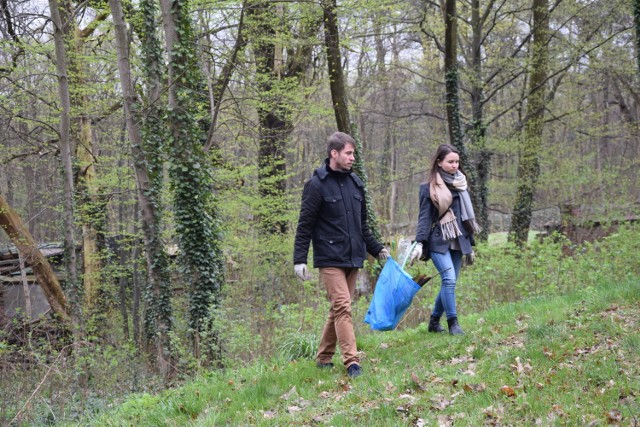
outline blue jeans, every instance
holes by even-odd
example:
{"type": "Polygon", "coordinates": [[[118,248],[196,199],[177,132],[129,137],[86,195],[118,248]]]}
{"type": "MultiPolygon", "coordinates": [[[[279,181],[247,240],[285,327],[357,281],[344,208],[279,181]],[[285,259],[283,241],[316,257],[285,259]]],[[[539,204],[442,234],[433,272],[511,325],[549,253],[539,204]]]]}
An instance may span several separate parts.
{"type": "Polygon", "coordinates": [[[462,264],[462,252],[458,250],[449,250],[443,254],[435,252],[430,252],[431,259],[435,267],[441,275],[441,288],[435,300],[432,316],[439,318],[445,313],[447,320],[457,316],[456,307],[456,300],[455,293],[456,283],[462,264]]]}

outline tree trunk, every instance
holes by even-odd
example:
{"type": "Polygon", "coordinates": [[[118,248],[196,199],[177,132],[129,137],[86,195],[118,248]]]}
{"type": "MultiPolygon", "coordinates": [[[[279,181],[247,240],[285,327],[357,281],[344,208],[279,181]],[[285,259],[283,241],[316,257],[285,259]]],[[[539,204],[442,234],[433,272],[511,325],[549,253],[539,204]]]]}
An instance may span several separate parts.
{"type": "Polygon", "coordinates": [[[460,117],[459,80],[459,72],[457,58],[457,23],[456,0],[447,0],[445,7],[445,61],[446,107],[448,127],[449,131],[450,143],[459,150],[460,162],[466,174],[470,189],[470,193],[474,206],[478,206],[476,190],[475,168],[469,157],[464,139],[460,117]]]}
{"type": "Polygon", "coordinates": [[[249,4],[247,16],[251,33],[247,38],[253,47],[256,60],[257,82],[259,88],[260,100],[258,107],[259,129],[258,186],[265,213],[259,215],[260,228],[267,234],[285,234],[287,230],[287,222],[285,218],[286,204],[284,199],[286,188],[286,171],[285,152],[288,138],[293,130],[293,124],[291,120],[291,109],[282,93],[282,85],[288,78],[292,70],[287,70],[281,58],[283,46],[275,42],[277,30],[275,23],[281,20],[274,2],[258,1],[249,4]]]}
{"type": "Polygon", "coordinates": [[[142,138],[139,124],[142,117],[136,109],[137,102],[132,80],[129,58],[129,46],[123,12],[120,0],[109,0],[114,23],[118,61],[118,66],[124,101],[125,118],[133,155],[139,207],[142,214],[142,222],[148,274],[152,297],[149,309],[153,314],[153,328],[151,332],[154,337],[157,365],[161,373],[168,377],[172,369],[169,333],[172,327],[170,297],[171,299],[169,274],[167,269],[168,263],[160,235],[160,220],[150,188],[150,180],[148,172],[145,166],[145,156],[142,150],[142,138]]]}
{"type": "Polygon", "coordinates": [[[58,0],[49,0],[49,5],[53,27],[56,58],[56,66],[61,110],[59,136],[60,153],[64,174],[64,211],[63,215],[65,226],[65,247],[67,266],[69,296],[74,316],[79,315],[77,264],[75,245],[74,204],[74,178],[73,174],[70,133],[70,114],[71,106],[67,68],[67,58],[64,37],[63,25],[60,14],[58,0]]]}
{"type": "Polygon", "coordinates": [[[640,0],[633,0],[634,28],[635,26],[635,37],[636,59],[637,73],[640,74],[640,0]]]}
{"type": "MultiPolygon", "coordinates": [[[[100,191],[99,187],[96,183],[97,178],[95,164],[94,145],[90,121],[87,117],[79,117],[73,121],[79,128],[79,138],[76,144],[76,158],[79,165],[76,184],[78,209],[80,220],[82,224],[82,259],[83,307],[85,315],[89,315],[96,310],[102,281],[102,263],[100,259],[100,252],[104,245],[104,231],[106,220],[106,204],[99,195],[100,191]]],[[[79,105],[81,111],[85,111],[82,105],[86,106],[88,101],[84,99],[80,102],[77,97],[73,105],[79,105]]],[[[76,81],[73,84],[80,85],[85,83],[76,81]]]]}
{"type": "Polygon", "coordinates": [[[23,294],[25,302],[25,317],[29,320],[32,318],[33,312],[32,312],[30,287],[27,278],[24,259],[21,253],[19,251],[19,264],[23,289],[23,294]]]}
{"type": "Polygon", "coordinates": [[[102,265],[100,252],[104,247],[104,232],[106,227],[107,199],[100,195],[101,191],[97,181],[96,163],[97,159],[91,120],[86,112],[91,110],[89,97],[86,92],[88,81],[86,43],[95,32],[98,23],[105,20],[109,14],[100,11],[82,30],[77,26],[74,14],[74,8],[70,0],[64,0],[65,35],[67,42],[70,94],[72,104],[76,113],[70,117],[71,135],[71,146],[75,148],[75,158],[77,162],[75,187],[78,219],[82,227],[82,255],[83,273],[82,277],[83,293],[83,310],[86,316],[98,310],[97,306],[102,280],[102,265]]]}
{"type": "Polygon", "coordinates": [[[0,193],[0,227],[4,230],[11,241],[17,248],[26,264],[31,266],[39,284],[42,288],[50,306],[59,319],[65,322],[69,322],[70,320],[67,310],[67,304],[66,299],[59,282],[48,261],[37,247],[35,241],[17,213],[11,207],[6,201],[4,197],[0,193]]]}
{"type": "Polygon", "coordinates": [[[476,236],[480,240],[487,240],[490,227],[488,212],[488,182],[490,178],[491,164],[491,154],[486,145],[486,125],[483,112],[484,102],[484,82],[482,76],[482,59],[481,54],[483,21],[480,16],[480,0],[472,0],[472,17],[471,22],[473,34],[472,43],[472,69],[474,78],[472,79],[471,96],[473,120],[470,134],[472,146],[476,153],[476,185],[473,192],[473,202],[477,219],[483,230],[476,236]]]}
{"type": "Polygon", "coordinates": [[[174,208],[176,227],[181,251],[185,261],[185,277],[191,282],[190,303],[190,326],[194,332],[193,343],[196,356],[200,354],[203,337],[207,339],[205,352],[218,363],[221,357],[217,331],[213,330],[212,320],[220,302],[220,294],[224,279],[224,266],[222,252],[219,247],[218,212],[211,198],[212,176],[205,163],[202,143],[205,139],[197,122],[193,94],[201,88],[202,79],[197,70],[197,56],[195,52],[187,1],[161,0],[166,49],[169,54],[168,120],[172,138],[170,175],[174,189],[174,208]]]}
{"type": "MultiPolygon", "coordinates": [[[[457,42],[457,29],[456,0],[447,0],[445,7],[445,58],[446,108],[450,142],[454,146],[460,150],[464,148],[463,141],[463,135],[460,122],[458,86],[457,42]]],[[[461,150],[461,163],[466,167],[468,163],[467,159],[463,159],[461,150]]]]}
{"type": "Polygon", "coordinates": [[[338,130],[352,136],[356,144],[355,162],[353,168],[365,184],[365,198],[367,209],[367,219],[369,227],[373,235],[378,241],[382,241],[380,232],[368,189],[368,178],[363,159],[363,150],[357,126],[351,122],[348,103],[346,84],[342,67],[338,26],[338,19],[336,13],[336,0],[322,0],[321,3],[323,8],[325,44],[327,55],[328,71],[330,82],[330,89],[335,117],[338,130]]]}
{"type": "Polygon", "coordinates": [[[325,45],[327,53],[327,60],[329,75],[330,89],[335,117],[338,131],[350,134],[353,138],[352,125],[349,113],[345,79],[341,61],[338,21],[336,10],[337,7],[336,0],[322,0],[321,3],[323,8],[324,20],[324,25],[325,45]]]}
{"type": "Polygon", "coordinates": [[[521,146],[517,177],[518,185],[509,235],[509,240],[522,247],[526,244],[530,227],[534,198],[540,172],[539,159],[542,139],[545,104],[545,82],[547,78],[548,58],[549,17],[548,0],[533,0],[533,33],[529,91],[523,139],[521,146]]]}

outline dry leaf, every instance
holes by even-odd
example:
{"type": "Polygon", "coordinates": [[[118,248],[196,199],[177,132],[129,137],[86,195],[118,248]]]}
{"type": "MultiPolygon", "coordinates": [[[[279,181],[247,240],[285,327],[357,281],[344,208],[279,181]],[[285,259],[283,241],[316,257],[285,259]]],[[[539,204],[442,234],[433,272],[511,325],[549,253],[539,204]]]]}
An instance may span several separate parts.
{"type": "Polygon", "coordinates": [[[414,383],[415,383],[419,390],[424,391],[426,391],[426,388],[422,382],[415,373],[412,372],[411,374],[411,378],[414,383]]]}
{"type": "Polygon", "coordinates": [[[397,397],[400,399],[404,399],[409,400],[411,403],[415,402],[416,399],[417,398],[409,394],[402,394],[397,397]]]}
{"type": "Polygon", "coordinates": [[[263,411],[263,417],[267,419],[271,419],[275,417],[276,415],[277,414],[273,411],[263,411]]]}
{"type": "Polygon", "coordinates": [[[281,399],[285,400],[289,400],[293,397],[297,395],[297,393],[296,386],[293,386],[289,391],[281,396],[281,399]]]}
{"type": "Polygon", "coordinates": [[[508,397],[512,397],[516,396],[516,392],[510,387],[506,385],[503,385],[500,390],[504,394],[508,397]]]}
{"type": "Polygon", "coordinates": [[[479,384],[467,384],[463,385],[463,389],[466,391],[473,392],[482,392],[486,390],[486,385],[483,383],[479,384]]]}
{"type": "Polygon", "coordinates": [[[431,408],[435,410],[443,410],[447,408],[447,407],[451,405],[451,401],[448,400],[441,396],[437,396],[429,400],[432,402],[431,408]]]}
{"type": "Polygon", "coordinates": [[[615,409],[612,410],[607,412],[606,413],[607,422],[610,424],[618,423],[622,421],[622,416],[619,410],[615,409]]]}

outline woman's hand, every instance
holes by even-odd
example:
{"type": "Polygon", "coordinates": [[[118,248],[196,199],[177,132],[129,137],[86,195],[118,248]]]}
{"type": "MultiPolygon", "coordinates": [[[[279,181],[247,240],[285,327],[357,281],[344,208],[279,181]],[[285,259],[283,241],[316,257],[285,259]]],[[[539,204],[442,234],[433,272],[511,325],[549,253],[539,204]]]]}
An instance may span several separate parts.
{"type": "Polygon", "coordinates": [[[419,260],[422,255],[423,250],[423,246],[421,242],[417,242],[415,246],[410,255],[409,260],[410,265],[412,265],[418,260],[419,260]]]}

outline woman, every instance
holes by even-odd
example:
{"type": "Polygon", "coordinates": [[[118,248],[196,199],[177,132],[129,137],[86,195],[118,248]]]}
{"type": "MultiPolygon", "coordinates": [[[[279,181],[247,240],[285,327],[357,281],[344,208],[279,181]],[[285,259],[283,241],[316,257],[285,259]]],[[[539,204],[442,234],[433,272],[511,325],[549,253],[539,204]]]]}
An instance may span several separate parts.
{"type": "Polygon", "coordinates": [[[417,245],[411,257],[411,261],[421,257],[425,250],[424,260],[431,258],[441,277],[441,288],[435,300],[428,328],[429,332],[445,332],[440,323],[441,314],[446,314],[449,332],[452,336],[465,334],[458,324],[455,295],[456,283],[464,256],[466,262],[473,263],[474,253],[472,247],[475,243],[472,234],[479,232],[480,228],[476,221],[467,186],[466,178],[459,166],[459,154],[456,148],[447,144],[439,146],[433,159],[429,176],[426,183],[421,184],[419,194],[419,213],[416,237],[417,245]]]}

